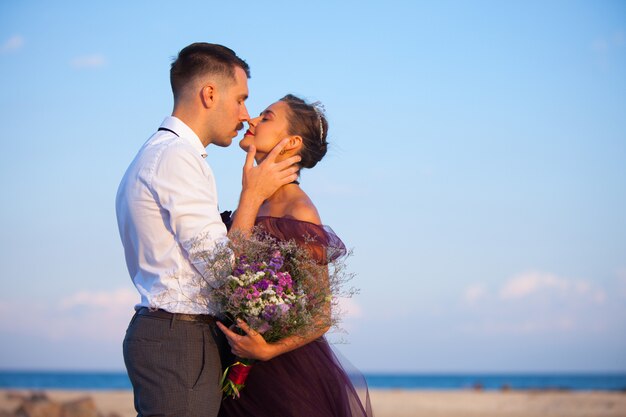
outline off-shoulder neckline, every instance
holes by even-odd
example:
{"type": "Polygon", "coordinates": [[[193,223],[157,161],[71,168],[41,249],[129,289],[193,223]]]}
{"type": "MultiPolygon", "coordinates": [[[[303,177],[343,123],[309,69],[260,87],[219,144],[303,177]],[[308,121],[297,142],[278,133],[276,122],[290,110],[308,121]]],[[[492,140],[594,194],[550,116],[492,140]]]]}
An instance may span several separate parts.
{"type": "Polygon", "coordinates": [[[269,218],[267,219],[286,220],[296,222],[307,223],[312,225],[315,226],[324,228],[326,226],[323,224],[319,224],[308,221],[293,218],[285,217],[281,217],[265,215],[263,216],[257,216],[256,218],[257,222],[260,219],[269,218]]]}

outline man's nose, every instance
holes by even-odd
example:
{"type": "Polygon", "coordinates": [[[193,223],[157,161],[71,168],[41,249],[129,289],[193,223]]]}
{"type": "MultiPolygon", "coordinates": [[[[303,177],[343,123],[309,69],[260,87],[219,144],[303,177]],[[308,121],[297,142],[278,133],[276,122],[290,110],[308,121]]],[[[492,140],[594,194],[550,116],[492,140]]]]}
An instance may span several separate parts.
{"type": "Polygon", "coordinates": [[[240,115],[240,120],[243,121],[249,122],[250,121],[250,117],[246,107],[244,105],[242,113],[240,115]]]}

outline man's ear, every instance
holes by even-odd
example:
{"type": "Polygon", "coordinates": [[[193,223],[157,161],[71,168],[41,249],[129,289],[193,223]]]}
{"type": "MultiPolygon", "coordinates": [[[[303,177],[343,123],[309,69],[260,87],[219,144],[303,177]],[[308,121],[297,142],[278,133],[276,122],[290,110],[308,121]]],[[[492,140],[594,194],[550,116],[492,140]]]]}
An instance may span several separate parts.
{"type": "Polygon", "coordinates": [[[287,144],[283,149],[287,151],[290,150],[298,150],[301,148],[303,144],[302,137],[298,135],[294,135],[289,137],[289,140],[287,144]]]}
{"type": "Polygon", "coordinates": [[[214,106],[216,99],[216,86],[210,83],[205,85],[204,85],[200,91],[200,98],[202,103],[205,108],[210,108],[214,106]]]}

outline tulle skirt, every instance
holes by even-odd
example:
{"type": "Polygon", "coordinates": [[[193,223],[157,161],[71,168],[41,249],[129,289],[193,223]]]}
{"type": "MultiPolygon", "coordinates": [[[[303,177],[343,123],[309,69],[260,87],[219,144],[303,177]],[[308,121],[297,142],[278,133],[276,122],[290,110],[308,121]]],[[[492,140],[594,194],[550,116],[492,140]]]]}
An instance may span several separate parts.
{"type": "Polygon", "coordinates": [[[320,338],[306,345],[265,362],[255,362],[239,398],[225,398],[220,409],[219,417],[336,417],[373,417],[366,384],[363,376],[332,350],[325,338],[320,338]]]}

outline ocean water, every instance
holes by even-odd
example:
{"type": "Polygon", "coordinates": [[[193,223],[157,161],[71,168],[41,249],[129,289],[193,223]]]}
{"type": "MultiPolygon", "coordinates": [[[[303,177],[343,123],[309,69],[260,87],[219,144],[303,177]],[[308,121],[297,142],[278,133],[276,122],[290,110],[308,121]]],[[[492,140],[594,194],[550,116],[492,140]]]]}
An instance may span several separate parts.
{"type": "Polygon", "coordinates": [[[495,390],[506,389],[581,390],[626,391],[626,374],[533,374],[525,373],[523,374],[430,374],[402,375],[366,374],[366,379],[370,388],[394,389],[432,389],[443,390],[466,389],[476,389],[495,390]]]}
{"type": "MultiPolygon", "coordinates": [[[[376,389],[426,389],[441,390],[474,389],[497,390],[506,388],[513,389],[593,390],[626,391],[626,373],[612,373],[610,374],[365,374],[369,387],[376,389]]],[[[72,372],[0,371],[0,388],[51,389],[86,389],[101,390],[131,389],[130,382],[125,372],[72,372]]]]}

